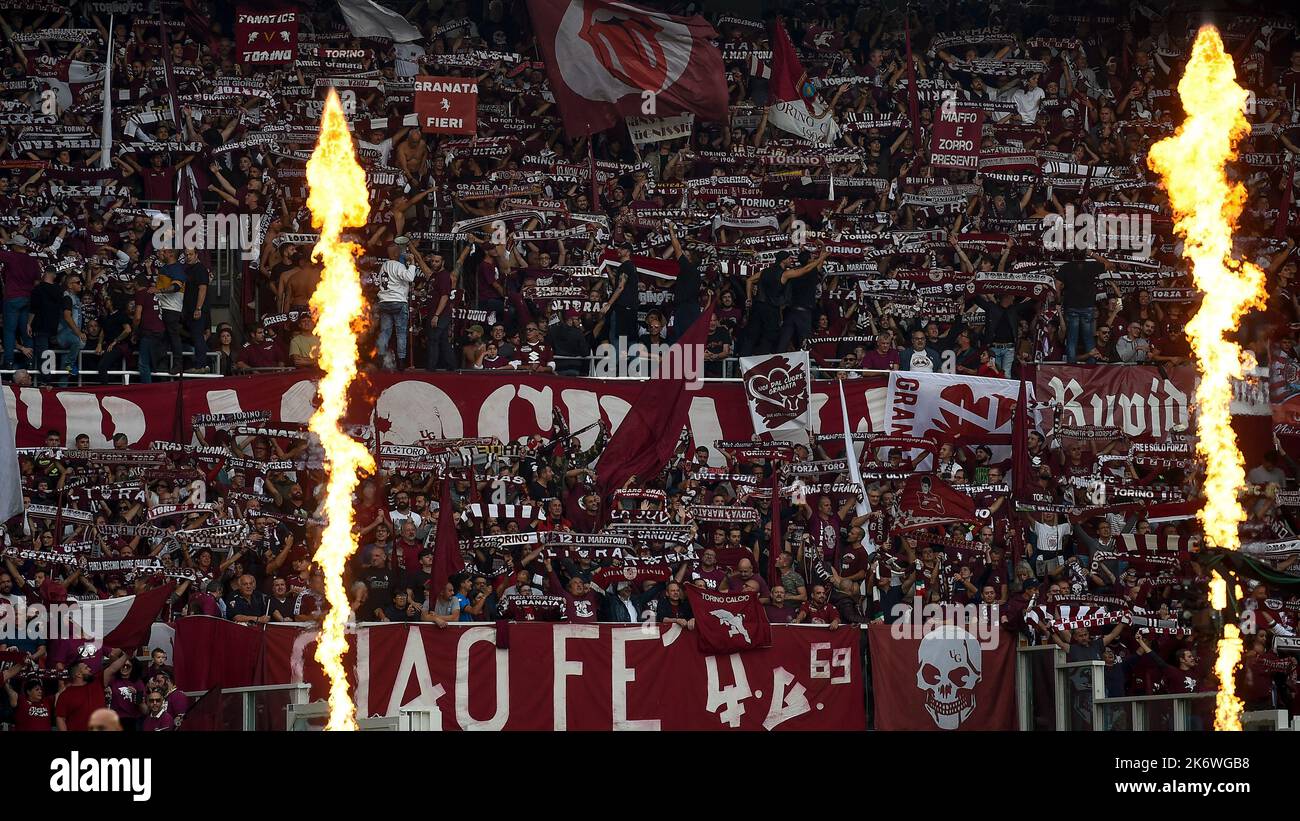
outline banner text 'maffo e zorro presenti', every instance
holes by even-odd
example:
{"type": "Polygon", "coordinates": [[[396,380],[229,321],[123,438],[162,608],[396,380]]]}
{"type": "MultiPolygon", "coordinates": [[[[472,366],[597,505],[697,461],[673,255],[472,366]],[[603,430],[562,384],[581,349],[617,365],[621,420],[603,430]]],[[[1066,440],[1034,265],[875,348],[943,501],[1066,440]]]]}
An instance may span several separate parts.
{"type": "Polygon", "coordinates": [[[940,107],[935,116],[931,145],[931,162],[932,166],[966,169],[978,169],[982,142],[983,111],[946,105],[940,107]]]}
{"type": "MultiPolygon", "coordinates": [[[[397,716],[402,708],[424,708],[433,711],[435,728],[446,730],[804,730],[866,728],[858,630],[773,626],[771,646],[732,654],[711,654],[700,649],[698,634],[675,625],[516,623],[438,629],[432,624],[361,625],[350,637],[345,661],[355,682],[354,695],[360,716],[397,716]]],[[[174,647],[178,686],[187,691],[263,684],[310,683],[313,699],[325,697],[325,680],[314,660],[315,633],[301,627],[272,625],[260,632],[216,618],[197,616],[179,620],[174,647]]]]}

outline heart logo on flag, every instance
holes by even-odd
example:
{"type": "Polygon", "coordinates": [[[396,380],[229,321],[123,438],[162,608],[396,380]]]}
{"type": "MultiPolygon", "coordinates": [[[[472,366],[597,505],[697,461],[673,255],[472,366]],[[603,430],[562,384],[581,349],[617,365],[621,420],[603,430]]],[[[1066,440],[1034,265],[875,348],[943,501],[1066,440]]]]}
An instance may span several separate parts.
{"type": "Polygon", "coordinates": [[[778,354],[767,357],[742,358],[742,369],[747,398],[754,421],[756,432],[774,431],[806,416],[810,410],[807,360],[800,361],[797,355],[778,354]]]}
{"type": "Polygon", "coordinates": [[[777,368],[769,375],[757,375],[750,382],[751,391],[756,397],[772,404],[780,406],[793,413],[798,411],[799,406],[803,404],[803,397],[800,388],[799,377],[784,369],[777,368]]]}

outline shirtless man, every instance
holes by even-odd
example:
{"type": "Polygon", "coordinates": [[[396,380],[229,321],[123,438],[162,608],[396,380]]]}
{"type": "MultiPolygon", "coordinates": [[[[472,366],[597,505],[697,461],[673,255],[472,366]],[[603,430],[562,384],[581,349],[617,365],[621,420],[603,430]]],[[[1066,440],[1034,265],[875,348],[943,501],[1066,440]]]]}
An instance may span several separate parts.
{"type": "Polygon", "coordinates": [[[304,259],[304,264],[285,272],[281,280],[280,309],[282,313],[294,308],[308,305],[320,279],[321,267],[304,259]]]}
{"type": "Polygon", "coordinates": [[[417,130],[411,130],[401,142],[396,146],[396,158],[398,166],[412,183],[422,179],[428,172],[429,149],[423,138],[422,134],[417,130]]]}

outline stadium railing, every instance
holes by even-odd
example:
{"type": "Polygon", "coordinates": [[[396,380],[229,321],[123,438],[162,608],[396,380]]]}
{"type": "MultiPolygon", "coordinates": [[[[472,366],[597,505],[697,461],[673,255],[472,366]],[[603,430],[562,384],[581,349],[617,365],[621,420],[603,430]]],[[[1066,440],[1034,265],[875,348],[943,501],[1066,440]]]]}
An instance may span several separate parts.
{"type": "MultiPolygon", "coordinates": [[[[85,377],[111,376],[120,377],[122,386],[132,384],[132,379],[141,376],[138,369],[125,369],[105,371],[83,368],[82,363],[86,355],[95,355],[93,351],[82,350],[78,357],[78,374],[72,374],[70,370],[57,368],[33,370],[26,369],[38,382],[47,384],[56,380],[68,380],[70,384],[74,379],[76,388],[85,386],[85,377]]],[[[182,375],[186,378],[218,378],[222,375],[216,372],[220,364],[220,352],[210,351],[207,356],[209,362],[208,373],[187,372],[182,375]]],[[[153,375],[157,378],[176,378],[170,373],[174,362],[174,354],[167,350],[163,361],[153,375]]],[[[0,373],[2,377],[12,377],[17,369],[2,369],[0,373]]],[[[67,353],[67,349],[48,349],[61,358],[67,353]]],[[[50,385],[54,387],[64,387],[59,385],[50,385]]]]}
{"type": "MultiPolygon", "coordinates": [[[[218,713],[221,729],[246,731],[287,730],[293,727],[291,720],[294,708],[307,705],[310,697],[310,685],[305,683],[267,685],[225,688],[220,693],[221,703],[218,708],[218,713]]],[[[205,690],[185,691],[186,696],[196,700],[209,692],[205,690]]]]}
{"type": "Polygon", "coordinates": [[[1197,728],[1192,711],[1196,702],[1216,697],[1214,692],[1199,693],[1106,697],[1104,676],[1105,664],[1101,661],[1066,662],[1066,653],[1054,644],[1017,647],[1016,691],[1020,730],[1059,730],[1130,731],[1157,730],[1185,731],[1210,728],[1197,728]]]}

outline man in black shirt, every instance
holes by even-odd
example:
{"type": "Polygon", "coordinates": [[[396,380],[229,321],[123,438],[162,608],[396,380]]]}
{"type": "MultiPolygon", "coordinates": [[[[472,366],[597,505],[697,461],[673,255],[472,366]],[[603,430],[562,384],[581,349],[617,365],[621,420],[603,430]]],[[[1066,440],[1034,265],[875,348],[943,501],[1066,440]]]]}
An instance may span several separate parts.
{"type": "Polygon", "coordinates": [[[547,342],[551,347],[555,358],[557,373],[561,375],[576,376],[587,374],[587,358],[591,351],[582,327],[581,315],[578,311],[568,310],[564,312],[562,321],[551,326],[547,334],[547,342]]]}
{"type": "Polygon", "coordinates": [[[43,361],[43,352],[49,349],[59,331],[63,313],[63,292],[55,283],[57,273],[51,268],[43,269],[41,281],[33,288],[28,319],[28,335],[33,339],[33,356],[36,369],[41,373],[48,373],[51,368],[47,368],[43,361]]]}
{"type": "Polygon", "coordinates": [[[673,288],[674,294],[673,327],[668,339],[669,344],[676,342],[696,320],[700,314],[699,296],[701,281],[698,259],[694,251],[682,249],[673,225],[668,223],[668,230],[674,255],[678,261],[679,269],[673,288]]]}
{"type": "Polygon", "coordinates": [[[779,338],[782,321],[782,309],[790,304],[789,282],[804,276],[821,265],[827,255],[825,249],[805,265],[799,266],[797,259],[789,252],[783,251],[777,254],[773,265],[763,269],[746,281],[747,297],[753,301],[750,324],[747,328],[746,344],[749,349],[745,354],[763,355],[775,352],[779,338]]]}
{"type": "Polygon", "coordinates": [[[1082,351],[1086,354],[1094,349],[1097,288],[1097,278],[1105,268],[1106,261],[1095,254],[1089,254],[1093,259],[1075,259],[1060,266],[1056,273],[1061,301],[1067,325],[1066,356],[1068,363],[1076,363],[1076,353],[1082,351]]]}
{"type": "Polygon", "coordinates": [[[710,319],[709,332],[706,343],[705,356],[705,377],[723,377],[723,361],[733,353],[733,337],[725,325],[721,325],[715,313],[710,319]]]}
{"type": "Polygon", "coordinates": [[[193,348],[194,371],[198,373],[208,373],[206,334],[210,327],[208,296],[210,277],[207,267],[201,262],[196,249],[185,249],[185,271],[186,281],[182,312],[183,323],[191,337],[193,348]]]}
{"type": "Polygon", "coordinates": [[[248,623],[265,624],[271,620],[269,615],[270,603],[265,595],[256,589],[256,580],[252,574],[243,574],[238,581],[238,593],[229,603],[228,611],[230,619],[238,623],[248,623]]]}
{"type": "Polygon", "coordinates": [[[419,569],[407,573],[401,583],[401,589],[408,592],[411,599],[415,604],[423,605],[425,601],[428,583],[432,576],[432,568],[433,550],[426,548],[419,552],[419,569]]]}
{"type": "Polygon", "coordinates": [[[1013,294],[1004,292],[996,295],[996,302],[978,294],[972,297],[973,301],[985,311],[985,331],[995,365],[1004,377],[1010,377],[1015,359],[1015,349],[1018,338],[1019,323],[1031,310],[1034,301],[1030,298],[1017,300],[1013,294]]]}
{"type": "Polygon", "coordinates": [[[615,278],[614,305],[612,312],[610,339],[616,345],[621,345],[624,352],[637,338],[637,313],[639,306],[639,275],[635,264],[631,259],[631,251],[629,246],[619,246],[618,253],[620,261],[615,278]]]}
{"type": "Polygon", "coordinates": [[[289,594],[287,582],[285,578],[277,576],[272,580],[269,600],[270,606],[268,614],[272,621],[281,622],[294,621],[294,616],[293,610],[296,598],[289,594]]]}
{"type": "MultiPolygon", "coordinates": [[[[790,301],[785,313],[779,341],[776,350],[780,352],[795,350],[812,333],[812,317],[820,281],[820,269],[814,269],[811,275],[794,279],[790,285],[790,301]]],[[[811,260],[811,254],[806,249],[799,254],[799,265],[805,265],[811,260]]]]}
{"type": "Polygon", "coordinates": [[[125,297],[116,294],[112,297],[113,311],[103,318],[100,324],[100,334],[96,342],[96,353],[101,354],[97,367],[100,374],[100,384],[109,384],[113,378],[107,372],[121,369],[131,350],[130,339],[133,329],[130,315],[127,310],[125,297]]]}
{"type": "Polygon", "coordinates": [[[358,615],[358,620],[381,620],[380,612],[392,603],[392,595],[396,587],[396,576],[390,565],[389,559],[382,547],[372,547],[366,564],[357,575],[357,580],[364,583],[369,591],[364,604],[358,615]]]}

